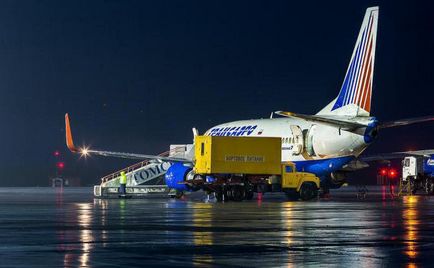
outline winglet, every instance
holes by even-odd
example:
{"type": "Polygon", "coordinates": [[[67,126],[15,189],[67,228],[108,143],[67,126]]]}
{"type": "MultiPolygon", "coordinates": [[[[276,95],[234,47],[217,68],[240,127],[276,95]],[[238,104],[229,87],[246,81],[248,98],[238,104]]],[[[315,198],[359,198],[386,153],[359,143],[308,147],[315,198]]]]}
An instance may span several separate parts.
{"type": "Polygon", "coordinates": [[[68,113],[66,113],[65,116],[65,128],[66,140],[66,144],[68,148],[70,151],[76,153],[80,151],[75,147],[73,141],[70,124],[68,113]]]}

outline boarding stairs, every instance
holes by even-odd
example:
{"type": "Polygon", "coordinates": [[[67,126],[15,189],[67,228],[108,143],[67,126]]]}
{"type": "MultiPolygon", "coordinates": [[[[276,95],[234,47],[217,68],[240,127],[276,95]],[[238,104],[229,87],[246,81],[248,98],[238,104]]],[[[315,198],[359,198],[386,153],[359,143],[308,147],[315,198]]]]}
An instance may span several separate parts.
{"type": "MultiPolygon", "coordinates": [[[[127,179],[127,193],[135,195],[154,193],[164,193],[169,191],[164,181],[164,176],[168,169],[173,163],[152,159],[154,160],[145,160],[132,165],[105,176],[101,178],[101,185],[94,185],[94,197],[103,197],[118,194],[118,189],[120,181],[120,176],[121,172],[125,172],[127,179]]],[[[157,155],[164,157],[170,156],[175,157],[187,157],[187,150],[191,151],[192,145],[171,145],[170,150],[157,155]]]]}

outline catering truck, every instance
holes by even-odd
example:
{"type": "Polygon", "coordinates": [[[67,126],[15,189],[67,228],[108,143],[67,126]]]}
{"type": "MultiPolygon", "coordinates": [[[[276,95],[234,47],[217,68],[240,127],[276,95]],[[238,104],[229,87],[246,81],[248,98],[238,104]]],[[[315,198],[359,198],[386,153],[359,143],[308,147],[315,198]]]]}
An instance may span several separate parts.
{"type": "Polygon", "coordinates": [[[434,194],[434,161],[433,156],[428,157],[424,157],[408,156],[403,159],[402,164],[403,167],[402,172],[402,180],[401,182],[404,187],[407,186],[408,191],[414,194],[419,191],[423,192],[430,195],[434,194]]]}
{"type": "Polygon", "coordinates": [[[254,193],[277,192],[284,192],[290,200],[309,200],[317,197],[320,184],[320,179],[313,174],[305,172],[297,172],[293,162],[281,162],[281,139],[270,137],[238,137],[216,136],[195,136],[195,149],[193,166],[190,170],[180,163],[173,164],[180,166],[171,169],[174,173],[166,172],[166,182],[170,188],[172,183],[182,183],[187,191],[192,191],[201,189],[209,193],[215,193],[217,201],[239,201],[253,199],[254,193]],[[179,177],[179,175],[185,178],[182,182],[172,182],[171,178],[179,177]]]}

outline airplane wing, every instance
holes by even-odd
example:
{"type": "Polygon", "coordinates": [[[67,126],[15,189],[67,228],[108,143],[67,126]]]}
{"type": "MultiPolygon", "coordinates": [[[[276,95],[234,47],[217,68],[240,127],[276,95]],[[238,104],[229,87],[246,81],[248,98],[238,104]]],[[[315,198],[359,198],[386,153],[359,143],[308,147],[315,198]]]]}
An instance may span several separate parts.
{"type": "Polygon", "coordinates": [[[83,147],[84,148],[79,148],[74,145],[70,124],[69,115],[65,113],[65,124],[66,140],[66,144],[69,150],[74,153],[78,153],[85,156],[91,154],[110,157],[115,157],[122,158],[143,160],[148,159],[152,159],[162,161],[191,163],[192,161],[191,159],[183,158],[171,157],[155,155],[138,154],[134,153],[117,152],[97,150],[90,149],[83,147]]]}
{"type": "Polygon", "coordinates": [[[426,117],[421,117],[404,119],[392,121],[381,123],[378,126],[380,129],[385,128],[395,127],[400,126],[429,121],[433,121],[434,120],[434,116],[424,116],[426,117]]]}
{"type": "Polygon", "coordinates": [[[335,127],[339,127],[343,130],[352,131],[358,129],[358,128],[367,127],[367,124],[363,124],[351,121],[347,119],[342,118],[342,119],[331,118],[327,117],[312,115],[297,114],[295,113],[283,111],[276,111],[275,113],[282,116],[296,118],[300,118],[308,121],[317,122],[330,125],[335,127]]]}
{"type": "Polygon", "coordinates": [[[112,157],[120,158],[133,159],[141,160],[148,159],[171,162],[180,162],[189,163],[193,161],[185,158],[167,157],[155,155],[149,155],[132,153],[118,152],[107,151],[93,150],[87,149],[86,152],[88,154],[92,154],[101,156],[112,157]]]}

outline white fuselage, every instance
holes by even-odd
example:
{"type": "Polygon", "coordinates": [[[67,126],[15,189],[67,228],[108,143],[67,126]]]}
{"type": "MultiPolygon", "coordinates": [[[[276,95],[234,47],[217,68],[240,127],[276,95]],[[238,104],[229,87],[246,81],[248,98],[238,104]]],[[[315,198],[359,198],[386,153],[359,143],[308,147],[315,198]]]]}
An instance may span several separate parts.
{"type": "Polygon", "coordinates": [[[307,121],[303,119],[289,118],[272,118],[268,119],[246,120],[225,123],[213,127],[206,132],[205,135],[220,136],[241,136],[264,137],[280,137],[282,140],[282,161],[296,161],[315,160],[333,158],[348,156],[358,156],[368,145],[364,140],[364,136],[339,129],[339,128],[316,122],[307,121]]]}

